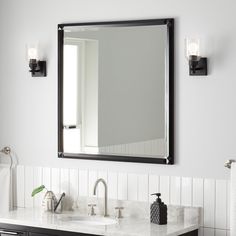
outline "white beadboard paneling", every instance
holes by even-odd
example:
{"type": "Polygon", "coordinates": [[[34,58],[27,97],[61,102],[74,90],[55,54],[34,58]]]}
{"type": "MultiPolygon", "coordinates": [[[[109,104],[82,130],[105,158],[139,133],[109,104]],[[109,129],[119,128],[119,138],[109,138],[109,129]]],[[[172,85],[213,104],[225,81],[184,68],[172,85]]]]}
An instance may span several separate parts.
{"type": "Polygon", "coordinates": [[[149,186],[148,181],[148,175],[138,175],[138,200],[141,201],[146,201],[144,202],[148,201],[148,188],[149,190],[148,184],[149,186]]]}
{"type": "Polygon", "coordinates": [[[204,180],[200,178],[193,178],[193,206],[198,207],[203,207],[204,201],[203,203],[203,199],[204,191],[203,193],[204,187],[204,180]]]}
{"type": "Polygon", "coordinates": [[[17,206],[17,168],[15,165],[12,170],[12,186],[13,202],[13,208],[16,208],[17,206]]]}
{"type": "Polygon", "coordinates": [[[230,230],[227,230],[226,235],[229,236],[230,236],[230,230]]]}
{"type": "Polygon", "coordinates": [[[204,227],[209,227],[214,228],[215,226],[215,180],[211,179],[205,179],[204,182],[204,227]]]}
{"type": "Polygon", "coordinates": [[[128,183],[127,174],[125,173],[118,173],[118,200],[127,200],[128,198],[128,183]]]}
{"type": "Polygon", "coordinates": [[[156,197],[152,195],[151,194],[160,192],[159,185],[159,176],[155,175],[149,175],[149,202],[151,202],[155,201],[156,197]]]}
{"type": "Polygon", "coordinates": [[[200,214],[201,212],[200,221],[200,225],[203,226],[203,214],[204,198],[204,180],[201,178],[193,178],[193,206],[196,207],[201,207],[201,209],[200,214]]]}
{"type": "MultiPolygon", "coordinates": [[[[222,229],[226,229],[227,227],[226,218],[227,220],[227,181],[225,180],[216,180],[216,191],[215,196],[216,202],[215,207],[216,205],[215,212],[215,228],[222,229]]],[[[219,235],[221,235],[220,233],[219,235]]]]}
{"type": "Polygon", "coordinates": [[[228,181],[227,184],[227,226],[226,226],[229,231],[230,227],[230,181],[228,181]]]}
{"type": "MultiPolygon", "coordinates": [[[[89,182],[88,180],[89,186],[88,185],[89,192],[89,196],[91,197],[95,196],[93,195],[93,191],[94,185],[95,183],[98,178],[98,174],[97,171],[93,170],[89,170],[89,182]]],[[[100,183],[98,188],[103,187],[102,185],[101,187],[100,183]]],[[[97,197],[97,192],[96,195],[97,197]]]]}
{"type": "Polygon", "coordinates": [[[137,174],[128,174],[128,200],[133,201],[139,200],[138,199],[138,178],[137,174]]]}
{"type": "MultiPolygon", "coordinates": [[[[129,200],[134,201],[142,201],[146,202],[156,200],[149,195],[152,193],[161,192],[163,201],[168,204],[170,203],[177,205],[181,204],[187,206],[191,205],[204,208],[204,221],[200,224],[205,226],[199,229],[199,236],[229,236],[229,210],[230,209],[229,202],[230,192],[229,185],[229,181],[223,180],[203,179],[199,178],[175,177],[140,174],[131,174],[105,171],[69,169],[47,168],[38,167],[18,166],[17,169],[17,207],[24,207],[41,206],[43,194],[37,194],[33,200],[31,196],[32,189],[42,184],[56,193],[66,192],[75,202],[78,196],[93,196],[93,188],[95,181],[99,178],[103,178],[108,184],[108,195],[109,199],[129,200]]],[[[103,186],[99,183],[98,192],[99,196],[103,197],[103,186]]]]}
{"type": "Polygon", "coordinates": [[[182,179],[182,184],[181,188],[182,186],[181,201],[181,205],[186,206],[192,206],[192,178],[184,177],[182,179]]]}
{"type": "MultiPolygon", "coordinates": [[[[40,167],[36,167],[32,168],[35,170],[33,170],[34,178],[33,176],[34,184],[34,188],[38,187],[38,186],[42,185],[42,168],[40,167]]],[[[41,192],[35,195],[33,201],[34,199],[34,207],[40,207],[42,204],[43,192],[41,192]]]]}
{"type": "Polygon", "coordinates": [[[215,236],[215,230],[212,228],[204,228],[203,232],[204,230],[204,236],[215,236]]]}
{"type": "Polygon", "coordinates": [[[79,193],[79,176],[78,169],[69,169],[69,189],[70,193],[69,191],[70,196],[72,199],[74,203],[75,203],[78,197],[79,193]]]}
{"type": "Polygon", "coordinates": [[[109,172],[108,175],[108,198],[113,199],[117,199],[118,197],[118,176],[116,172],[109,172]]]}
{"type": "Polygon", "coordinates": [[[227,236],[227,230],[223,230],[217,229],[215,231],[215,236],[227,236]]]}
{"type": "Polygon", "coordinates": [[[181,179],[180,177],[176,177],[172,176],[170,179],[170,204],[175,205],[180,205],[181,195],[181,179]]]}
{"type": "Polygon", "coordinates": [[[204,231],[202,227],[200,227],[198,231],[198,236],[204,236],[204,231]]]}
{"type": "Polygon", "coordinates": [[[52,168],[51,171],[51,190],[57,195],[58,193],[59,195],[61,191],[60,190],[60,169],[58,168],[52,168]]]}
{"type": "Polygon", "coordinates": [[[79,196],[84,197],[88,196],[88,170],[79,170],[79,196]]]}
{"type": "Polygon", "coordinates": [[[107,171],[98,171],[98,179],[101,178],[105,180],[107,183],[108,179],[108,175],[107,171]]]}
{"type": "Polygon", "coordinates": [[[43,167],[42,174],[43,183],[48,190],[51,190],[51,169],[47,167],[43,167]]]}
{"type": "Polygon", "coordinates": [[[170,177],[168,176],[160,176],[160,190],[162,202],[163,200],[165,204],[169,204],[170,202],[170,177]]]}
{"type": "Polygon", "coordinates": [[[33,167],[26,166],[25,169],[25,207],[33,207],[33,197],[31,195],[32,191],[34,188],[33,175],[34,177],[33,172],[33,167]]]}
{"type": "Polygon", "coordinates": [[[25,178],[25,170],[24,166],[21,166],[21,165],[17,167],[17,206],[20,207],[25,207],[25,182],[24,184],[25,178]]]}
{"type": "MultiPolygon", "coordinates": [[[[106,183],[108,183],[107,179],[108,179],[107,175],[107,171],[98,171],[98,178],[100,178],[104,179],[106,183]]],[[[98,197],[100,197],[100,198],[104,197],[104,194],[105,190],[103,185],[101,188],[101,185],[98,189],[98,197]]]]}
{"type": "Polygon", "coordinates": [[[60,192],[61,192],[60,194],[64,192],[65,192],[66,195],[69,195],[69,169],[63,168],[64,169],[60,169],[60,192]]]}

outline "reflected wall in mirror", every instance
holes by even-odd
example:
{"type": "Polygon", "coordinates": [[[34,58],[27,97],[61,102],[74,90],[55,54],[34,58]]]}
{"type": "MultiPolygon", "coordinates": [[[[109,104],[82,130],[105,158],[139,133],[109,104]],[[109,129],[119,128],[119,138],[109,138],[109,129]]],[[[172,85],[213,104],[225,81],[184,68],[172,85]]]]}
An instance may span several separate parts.
{"type": "Polygon", "coordinates": [[[58,102],[58,149],[59,157],[120,161],[145,162],[150,163],[173,164],[173,98],[174,24],[174,19],[157,19],[155,20],[142,20],[138,21],[62,24],[58,25],[58,65],[59,79],[58,102]]]}

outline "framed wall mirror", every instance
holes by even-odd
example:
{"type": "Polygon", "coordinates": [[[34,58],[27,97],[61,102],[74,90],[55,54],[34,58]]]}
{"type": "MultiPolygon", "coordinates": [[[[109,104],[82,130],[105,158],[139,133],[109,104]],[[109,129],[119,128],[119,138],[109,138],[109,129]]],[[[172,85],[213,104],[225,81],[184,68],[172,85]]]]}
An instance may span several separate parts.
{"type": "Polygon", "coordinates": [[[174,97],[174,19],[154,19],[146,20],[107,22],[71,23],[58,25],[58,156],[62,158],[73,158],[97,160],[170,164],[174,164],[174,127],[173,123],[174,109],[173,101],[174,97]]]}

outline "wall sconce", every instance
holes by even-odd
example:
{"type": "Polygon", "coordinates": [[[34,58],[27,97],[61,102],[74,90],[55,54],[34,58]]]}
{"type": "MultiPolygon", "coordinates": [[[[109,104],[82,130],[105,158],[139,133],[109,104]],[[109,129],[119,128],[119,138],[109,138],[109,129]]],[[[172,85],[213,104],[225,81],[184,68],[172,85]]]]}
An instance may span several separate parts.
{"type": "Polygon", "coordinates": [[[38,49],[38,45],[36,44],[34,45],[28,45],[27,53],[28,55],[28,60],[30,69],[29,72],[31,72],[33,78],[34,77],[46,77],[46,61],[41,61],[39,60],[38,49]]]}
{"type": "Polygon", "coordinates": [[[194,76],[192,75],[200,76],[207,75],[207,58],[205,57],[201,57],[200,54],[200,40],[198,39],[191,39],[187,38],[185,41],[186,52],[186,56],[188,60],[189,64],[189,75],[194,76]]]}

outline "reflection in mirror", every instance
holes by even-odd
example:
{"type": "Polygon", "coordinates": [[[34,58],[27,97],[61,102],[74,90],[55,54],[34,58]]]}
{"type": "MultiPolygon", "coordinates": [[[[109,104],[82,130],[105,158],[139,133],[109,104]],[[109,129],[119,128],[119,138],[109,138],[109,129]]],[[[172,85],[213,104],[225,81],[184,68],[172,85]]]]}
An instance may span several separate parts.
{"type": "Polygon", "coordinates": [[[170,47],[170,32],[168,23],[159,24],[143,24],[95,25],[63,25],[63,33],[61,49],[62,53],[63,76],[59,77],[63,82],[62,95],[63,99],[59,98],[61,107],[59,121],[59,152],[73,157],[96,157],[92,159],[103,159],[107,156],[112,159],[121,160],[135,161],[135,157],[145,159],[149,162],[156,162],[155,160],[163,159],[163,164],[170,155],[170,119],[169,102],[170,88],[169,83],[170,65],[169,61],[170,47]]]}

